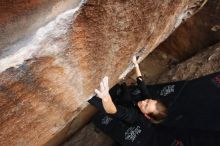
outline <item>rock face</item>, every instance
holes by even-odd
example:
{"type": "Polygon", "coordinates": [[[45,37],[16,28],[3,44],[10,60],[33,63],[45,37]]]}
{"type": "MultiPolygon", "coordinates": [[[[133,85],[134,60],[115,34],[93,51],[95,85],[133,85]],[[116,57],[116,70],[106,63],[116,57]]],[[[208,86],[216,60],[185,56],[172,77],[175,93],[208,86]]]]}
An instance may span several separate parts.
{"type": "Polygon", "coordinates": [[[96,128],[94,124],[90,123],[86,126],[75,135],[72,136],[75,137],[68,140],[68,141],[63,144],[63,146],[86,146],[84,145],[93,146],[117,146],[113,140],[98,129],[96,128]]]}
{"type": "Polygon", "coordinates": [[[11,1],[5,0],[1,0],[0,3],[0,34],[1,32],[0,39],[0,53],[2,53],[4,49],[8,47],[10,48],[9,45],[16,43],[17,45],[17,41],[21,40],[25,38],[30,38],[30,37],[40,26],[44,25],[53,19],[59,14],[69,9],[79,6],[80,0],[61,0],[63,1],[55,0],[15,0],[11,1]]]}
{"type": "Polygon", "coordinates": [[[134,54],[140,55],[140,61],[147,56],[155,47],[172,33],[184,19],[188,18],[203,6],[206,0],[178,0],[174,1],[146,0],[132,1],[134,0],[106,0],[102,1],[98,0],[89,0],[85,2],[81,1],[76,8],[75,4],[80,1],[61,1],[65,4],[56,5],[59,1],[46,1],[22,0],[18,1],[1,2],[1,17],[1,33],[5,35],[1,40],[1,50],[0,63],[1,68],[0,79],[0,145],[41,145],[45,144],[56,135],[71,121],[76,117],[85,106],[85,101],[93,95],[93,90],[98,87],[100,79],[105,75],[109,76],[111,86],[128,73],[132,68],[130,61],[134,54]],[[45,20],[37,25],[32,24],[32,20],[45,20]],[[54,5],[59,11],[53,12],[54,5]],[[46,24],[44,24],[55,16],[55,18],[46,24]],[[29,36],[25,38],[26,31],[29,36]],[[60,11],[64,12],[58,15],[60,11]]]}
{"type": "Polygon", "coordinates": [[[219,7],[220,7],[220,0],[213,0],[207,2],[201,10],[193,16],[184,22],[163,42],[139,64],[142,69],[142,74],[146,82],[149,84],[155,83],[156,79],[165,72],[170,69],[177,64],[191,57],[195,54],[199,52],[203,49],[213,45],[220,42],[220,29],[217,29],[220,23],[220,16],[219,18],[220,11],[219,7]]]}
{"type": "Polygon", "coordinates": [[[206,74],[211,74],[211,73],[220,71],[220,43],[217,44],[206,49],[201,52],[194,57],[193,57],[174,67],[166,73],[159,77],[157,81],[158,83],[162,83],[172,81],[176,81],[181,80],[199,78],[197,77],[208,75],[206,74]]]}
{"type": "Polygon", "coordinates": [[[191,18],[186,20],[186,22],[182,23],[181,27],[177,28],[171,35],[167,40],[160,44],[160,46],[156,49],[158,49],[165,53],[173,56],[176,60],[181,61],[188,58],[201,50],[217,43],[220,41],[220,8],[219,10],[220,5],[220,1],[218,0],[212,0],[207,2],[201,10],[192,17],[191,18]]]}

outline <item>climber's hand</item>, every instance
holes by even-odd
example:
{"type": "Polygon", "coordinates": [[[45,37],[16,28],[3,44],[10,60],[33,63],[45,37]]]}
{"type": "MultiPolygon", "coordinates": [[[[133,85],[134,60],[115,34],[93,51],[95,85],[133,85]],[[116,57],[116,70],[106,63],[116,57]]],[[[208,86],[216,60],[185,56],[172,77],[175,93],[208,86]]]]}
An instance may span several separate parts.
{"type": "Polygon", "coordinates": [[[137,60],[137,57],[135,56],[133,56],[132,61],[134,65],[135,69],[135,70],[137,77],[142,76],[141,73],[137,60]]]}
{"type": "Polygon", "coordinates": [[[100,83],[100,90],[95,89],[95,91],[99,98],[100,98],[105,101],[108,100],[109,96],[111,98],[109,93],[108,78],[109,77],[105,76],[100,83]]]}
{"type": "Polygon", "coordinates": [[[96,89],[95,88],[95,93],[96,93],[98,97],[102,99],[102,103],[104,108],[106,112],[106,113],[113,114],[117,112],[116,108],[113,102],[109,93],[108,77],[106,76],[105,76],[100,83],[100,90],[96,89]]]}
{"type": "Polygon", "coordinates": [[[138,65],[138,64],[136,56],[133,56],[132,61],[135,66],[138,65]]]}

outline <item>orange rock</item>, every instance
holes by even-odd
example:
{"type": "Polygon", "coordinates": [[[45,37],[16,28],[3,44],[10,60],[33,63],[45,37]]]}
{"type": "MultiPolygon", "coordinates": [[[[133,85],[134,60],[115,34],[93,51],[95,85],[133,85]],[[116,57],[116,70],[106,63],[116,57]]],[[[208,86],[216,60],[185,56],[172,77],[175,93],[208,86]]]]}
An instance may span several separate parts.
{"type": "Polygon", "coordinates": [[[0,122],[0,145],[44,145],[58,134],[66,126],[75,118],[86,105],[85,101],[89,98],[94,95],[94,88],[98,87],[100,79],[105,75],[110,76],[110,85],[112,86],[122,77],[133,68],[130,62],[133,55],[137,53],[142,61],[156,46],[172,33],[172,32],[182,21],[190,16],[202,6],[205,1],[201,0],[156,1],[144,0],[135,1],[131,0],[124,1],[120,0],[115,1],[107,0],[103,1],[97,0],[89,0],[81,7],[80,11],[75,13],[75,6],[78,0],[73,1],[67,0],[61,2],[57,0],[48,1],[22,0],[16,1],[3,2],[0,6],[5,8],[0,10],[0,25],[5,27],[0,27],[0,52],[1,56],[0,61],[1,68],[0,81],[0,122]],[[190,8],[196,6],[194,10],[190,8]],[[16,45],[11,46],[12,42],[16,45]]]}

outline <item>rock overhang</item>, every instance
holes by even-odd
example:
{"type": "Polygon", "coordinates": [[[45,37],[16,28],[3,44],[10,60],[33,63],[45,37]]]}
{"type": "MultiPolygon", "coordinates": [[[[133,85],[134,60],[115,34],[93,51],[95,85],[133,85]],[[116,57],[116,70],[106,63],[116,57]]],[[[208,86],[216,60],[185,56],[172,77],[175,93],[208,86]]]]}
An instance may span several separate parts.
{"type": "MultiPolygon", "coordinates": [[[[140,57],[140,61],[142,60],[165,39],[169,36],[178,25],[185,19],[189,17],[201,7],[207,1],[198,0],[184,1],[168,1],[164,2],[158,1],[147,1],[143,0],[139,1],[125,1],[121,0],[115,1],[109,1],[87,0],[77,13],[61,24],[58,21],[57,27],[67,23],[68,27],[62,27],[59,29],[67,29],[61,35],[57,35],[60,30],[55,28],[51,33],[41,33],[39,37],[35,37],[42,39],[41,45],[37,44],[37,48],[33,54],[30,54],[33,50],[32,46],[27,46],[25,56],[16,56],[13,58],[28,57],[15,68],[12,66],[4,71],[0,74],[1,96],[1,104],[4,108],[1,116],[2,126],[0,139],[4,139],[13,132],[13,136],[6,141],[2,141],[2,145],[6,144],[15,145],[40,145],[44,144],[67,125],[73,119],[79,114],[86,100],[94,95],[93,90],[98,87],[100,79],[107,74],[111,78],[110,85],[114,85],[118,80],[126,75],[132,68],[130,64],[131,57],[137,53],[140,57]],[[11,125],[15,123],[17,123],[16,127],[11,125]],[[56,45],[58,41],[62,45],[56,45]],[[30,131],[30,127],[36,129],[30,131]],[[74,21],[67,21],[72,18],[74,21]]],[[[7,37],[12,34],[12,41],[1,43],[11,49],[10,45],[14,40],[18,40],[22,32],[26,31],[24,27],[20,32],[9,33],[14,29],[8,31],[7,37]]],[[[23,50],[14,42],[17,48],[10,52],[16,53],[23,50]]],[[[37,42],[33,34],[32,41],[29,40],[31,45],[37,42]]],[[[9,52],[4,58],[0,58],[6,60],[3,64],[7,64],[7,55],[13,55],[9,52]]],[[[19,16],[14,23],[10,25],[16,25],[16,21],[19,21],[19,16]]],[[[1,49],[2,54],[8,49],[1,49]]],[[[32,27],[31,22],[27,21],[30,27],[32,27]]],[[[24,13],[29,18],[30,13],[24,13]]],[[[35,3],[33,6],[42,7],[35,3]]],[[[49,27],[44,30],[47,31],[52,27],[49,27]]],[[[51,22],[49,22],[47,25],[52,26],[51,22]]],[[[40,9],[33,12],[37,13],[40,9]]],[[[56,18],[53,21],[60,20],[56,18]]],[[[6,6],[10,5],[10,1],[6,6]]],[[[7,20],[5,24],[7,26],[7,20]]]]}

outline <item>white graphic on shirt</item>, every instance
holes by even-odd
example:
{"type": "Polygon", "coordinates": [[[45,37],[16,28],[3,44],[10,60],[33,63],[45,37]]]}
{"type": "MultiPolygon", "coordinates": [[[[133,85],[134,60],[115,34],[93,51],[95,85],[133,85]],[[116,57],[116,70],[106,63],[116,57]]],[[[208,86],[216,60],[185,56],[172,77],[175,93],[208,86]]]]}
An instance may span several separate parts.
{"type": "Polygon", "coordinates": [[[168,85],[166,86],[161,90],[160,95],[163,96],[167,96],[169,94],[174,92],[174,89],[175,85],[168,85]]]}
{"type": "Polygon", "coordinates": [[[128,141],[130,140],[132,143],[136,138],[139,134],[140,134],[142,130],[141,131],[140,126],[134,126],[136,127],[132,127],[128,128],[126,132],[125,133],[125,140],[129,140],[128,141]]]}
{"type": "Polygon", "coordinates": [[[102,119],[101,124],[103,125],[107,125],[114,119],[110,118],[112,117],[106,116],[102,119]]]}

